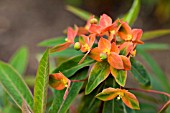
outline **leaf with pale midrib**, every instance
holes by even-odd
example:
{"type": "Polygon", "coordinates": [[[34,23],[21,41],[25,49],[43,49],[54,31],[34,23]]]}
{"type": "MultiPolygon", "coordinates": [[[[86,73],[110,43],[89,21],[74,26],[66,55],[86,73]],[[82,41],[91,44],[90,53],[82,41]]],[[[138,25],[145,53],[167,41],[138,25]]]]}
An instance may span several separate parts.
{"type": "Polygon", "coordinates": [[[0,82],[1,84],[4,89],[14,101],[18,106],[21,110],[22,103],[22,99],[24,99],[28,104],[30,108],[33,108],[33,97],[31,93],[31,92],[21,76],[12,66],[8,64],[1,61],[0,62],[0,82]]]}
{"type": "Polygon", "coordinates": [[[48,56],[49,54],[48,49],[47,49],[44,54],[40,61],[38,69],[36,76],[36,80],[34,88],[34,113],[45,113],[46,109],[47,96],[47,92],[49,77],[49,56],[48,56]]]}

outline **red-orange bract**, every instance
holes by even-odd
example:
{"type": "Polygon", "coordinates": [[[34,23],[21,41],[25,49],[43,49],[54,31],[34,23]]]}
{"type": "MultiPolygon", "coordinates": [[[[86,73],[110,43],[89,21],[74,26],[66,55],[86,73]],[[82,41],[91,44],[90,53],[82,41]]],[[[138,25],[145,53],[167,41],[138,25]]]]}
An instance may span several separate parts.
{"type": "Polygon", "coordinates": [[[131,93],[124,89],[106,88],[108,89],[105,89],[100,93],[96,95],[97,98],[101,100],[106,101],[111,100],[117,97],[117,99],[122,99],[123,103],[129,107],[129,108],[134,109],[140,109],[139,107],[139,103],[137,99],[134,94],[131,93]]]}
{"type": "Polygon", "coordinates": [[[49,76],[49,82],[50,86],[56,89],[57,90],[62,90],[68,86],[69,82],[70,82],[68,78],[64,76],[61,72],[57,73],[51,74],[49,76]]]}
{"type": "MultiPolygon", "coordinates": [[[[93,16],[91,16],[84,27],[78,27],[76,26],[74,31],[70,26],[68,29],[67,35],[67,39],[65,43],[57,45],[49,50],[51,51],[49,52],[57,52],[63,50],[64,50],[69,47],[71,46],[69,45],[75,44],[74,47],[76,50],[80,50],[84,55],[83,57],[78,64],[82,63],[87,56],[88,56],[93,59],[97,62],[91,69],[90,76],[89,74],[89,79],[92,78],[98,77],[102,78],[104,74],[105,79],[99,79],[94,86],[95,87],[89,87],[91,88],[88,93],[89,93],[108,77],[109,73],[114,77],[116,82],[121,86],[124,87],[126,82],[127,74],[127,70],[131,70],[131,66],[130,57],[134,57],[136,53],[136,48],[137,44],[141,44],[145,43],[140,40],[143,33],[141,29],[133,29],[129,26],[127,22],[125,22],[120,19],[113,21],[112,20],[108,15],[104,14],[102,16],[101,14],[99,21],[93,16]],[[107,64],[107,67],[104,68],[105,71],[103,71],[102,75],[101,74],[96,67],[98,67],[98,65],[102,65],[103,64],[107,64]],[[74,43],[75,42],[75,38],[78,38],[78,42],[74,43]],[[100,74],[101,76],[96,75],[96,73],[100,74]]],[[[118,96],[118,97],[122,98],[122,101],[129,107],[133,109],[139,109],[139,104],[135,96],[131,93],[124,89],[119,89],[109,88],[104,90],[96,96],[98,98],[105,101],[108,100],[113,99],[118,96]]],[[[61,73],[60,72],[55,74],[50,75],[50,85],[54,88],[58,90],[61,90],[65,88],[68,83],[70,83],[68,79],[61,73]]],[[[93,85],[87,83],[88,85],[86,86],[91,86],[93,85]]],[[[92,80],[87,80],[90,81],[92,80]]]]}

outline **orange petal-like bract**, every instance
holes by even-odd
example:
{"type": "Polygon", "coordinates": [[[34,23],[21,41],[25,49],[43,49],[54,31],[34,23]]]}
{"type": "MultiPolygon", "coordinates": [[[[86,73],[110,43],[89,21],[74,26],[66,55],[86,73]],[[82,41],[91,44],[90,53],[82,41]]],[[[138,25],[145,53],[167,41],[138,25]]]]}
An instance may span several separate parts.
{"type": "Polygon", "coordinates": [[[113,52],[112,51],[108,57],[108,61],[110,65],[116,69],[124,69],[123,61],[122,60],[120,56],[121,55],[116,54],[118,53],[113,52]]]}
{"type": "Polygon", "coordinates": [[[122,100],[126,106],[127,105],[129,108],[133,109],[137,109],[137,110],[141,109],[139,107],[139,103],[137,99],[134,94],[131,93],[124,89],[106,88],[108,89],[105,89],[100,93],[96,95],[96,99],[97,98],[101,100],[106,101],[111,100],[117,97],[123,98],[122,99],[122,100]]]}

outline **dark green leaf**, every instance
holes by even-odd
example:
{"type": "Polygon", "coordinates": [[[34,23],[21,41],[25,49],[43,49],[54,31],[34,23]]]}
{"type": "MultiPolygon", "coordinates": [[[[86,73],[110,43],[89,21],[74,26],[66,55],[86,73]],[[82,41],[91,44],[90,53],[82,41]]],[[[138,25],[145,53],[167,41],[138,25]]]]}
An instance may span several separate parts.
{"type": "Polygon", "coordinates": [[[148,40],[152,39],[166,35],[170,34],[170,29],[164,29],[160,30],[157,30],[144,32],[141,39],[144,40],[148,40]]]}
{"type": "Polygon", "coordinates": [[[140,9],[140,0],[134,0],[134,1],[131,8],[130,9],[124,17],[123,17],[125,21],[127,21],[129,25],[132,25],[135,21],[138,16],[140,9]]]}
{"type": "Polygon", "coordinates": [[[151,82],[150,83],[150,78],[148,73],[144,67],[140,62],[135,60],[135,59],[132,58],[130,59],[132,67],[131,71],[134,76],[138,81],[141,85],[146,86],[150,86],[151,82]]]}
{"type": "MultiPolygon", "coordinates": [[[[56,113],[54,112],[61,113],[66,113],[69,108],[71,104],[72,103],[79,92],[83,84],[83,82],[75,82],[71,83],[71,86],[70,86],[68,95],[66,99],[67,100],[63,100],[63,98],[65,90],[57,91],[56,89],[54,92],[54,100],[51,107],[50,108],[49,113],[56,113]]],[[[69,79],[73,80],[81,80],[85,78],[87,76],[88,68],[84,68],[80,70],[71,78],[69,79]]]]}
{"type": "Polygon", "coordinates": [[[151,78],[153,82],[151,83],[154,83],[154,81],[157,85],[158,83],[160,87],[161,85],[161,89],[166,90],[164,91],[170,92],[170,87],[168,79],[167,79],[165,74],[161,69],[160,67],[155,61],[148,53],[141,49],[138,49],[138,51],[139,55],[143,58],[144,62],[145,60],[147,64],[148,64],[152,71],[156,76],[151,77],[151,78]],[[157,82],[155,82],[156,80],[157,82]]]}
{"type": "Polygon", "coordinates": [[[46,40],[43,41],[38,44],[38,46],[47,47],[51,47],[56,45],[61,44],[65,42],[65,38],[67,37],[62,36],[64,37],[59,37],[46,40]]]}
{"type": "Polygon", "coordinates": [[[91,15],[94,15],[90,13],[79,8],[74,7],[69,5],[67,5],[66,8],[68,11],[74,14],[84,20],[88,20],[89,19],[91,15]]]}
{"type": "Polygon", "coordinates": [[[107,62],[103,61],[104,62],[96,62],[93,66],[90,72],[87,85],[86,86],[85,93],[86,95],[90,93],[102,82],[109,76],[110,72],[110,66],[107,62]]]}
{"type": "Polygon", "coordinates": [[[21,47],[21,48],[17,50],[15,54],[11,57],[9,62],[22,76],[24,74],[28,61],[28,49],[25,47],[21,47]]]}
{"type": "Polygon", "coordinates": [[[137,47],[137,51],[138,49],[149,50],[165,50],[170,49],[170,46],[168,44],[160,43],[146,43],[142,45],[138,45],[137,47]]]}
{"type": "Polygon", "coordinates": [[[48,84],[49,78],[49,52],[50,51],[46,50],[43,56],[40,61],[38,69],[36,76],[36,80],[34,88],[34,113],[45,113],[46,109],[47,95],[48,84]]]}
{"type": "Polygon", "coordinates": [[[81,102],[80,106],[78,107],[79,109],[79,113],[98,113],[99,109],[100,111],[100,107],[101,101],[98,99],[94,97],[98,94],[98,93],[102,91],[104,83],[102,84],[101,84],[94,90],[93,91],[93,92],[88,95],[84,95],[81,102]]]}
{"type": "Polygon", "coordinates": [[[66,77],[70,77],[75,74],[78,70],[84,67],[89,66],[93,63],[94,63],[94,60],[90,59],[92,58],[86,57],[86,59],[80,64],[78,64],[81,59],[82,59],[83,55],[81,55],[71,58],[64,62],[52,72],[56,73],[60,72],[59,71],[63,73],[66,77]]]}
{"type": "Polygon", "coordinates": [[[1,61],[0,62],[0,82],[1,84],[4,89],[14,101],[18,106],[21,110],[22,108],[22,99],[24,99],[26,101],[30,108],[33,108],[33,97],[31,93],[31,92],[21,76],[12,66],[8,64],[1,61]]]}

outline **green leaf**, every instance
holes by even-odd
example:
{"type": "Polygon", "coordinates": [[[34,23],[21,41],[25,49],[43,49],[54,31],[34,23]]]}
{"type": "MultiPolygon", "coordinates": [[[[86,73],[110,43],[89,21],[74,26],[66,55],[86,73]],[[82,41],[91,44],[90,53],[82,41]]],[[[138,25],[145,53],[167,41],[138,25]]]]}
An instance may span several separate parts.
{"type": "Polygon", "coordinates": [[[68,48],[64,50],[59,52],[55,52],[51,54],[50,55],[50,56],[57,57],[72,57],[77,55],[81,55],[83,53],[80,51],[78,51],[74,49],[68,48]]]}
{"type": "Polygon", "coordinates": [[[79,8],[74,7],[69,5],[67,5],[66,8],[68,11],[74,14],[82,19],[86,21],[87,20],[89,19],[91,15],[94,15],[90,13],[79,8]]]}
{"type": "Polygon", "coordinates": [[[123,18],[124,20],[128,22],[129,25],[132,25],[135,21],[138,16],[140,9],[140,0],[134,0],[134,1],[131,8],[130,9],[127,13],[123,18]]]}
{"type": "Polygon", "coordinates": [[[102,91],[104,84],[104,82],[102,83],[88,95],[83,95],[82,99],[80,103],[81,103],[78,107],[78,109],[79,113],[98,113],[100,109],[100,107],[101,101],[98,99],[94,97],[98,94],[98,93],[102,91]]]}
{"type": "Polygon", "coordinates": [[[49,52],[48,49],[47,49],[44,54],[40,61],[38,69],[36,76],[36,80],[34,88],[34,113],[45,113],[46,109],[47,95],[48,84],[49,78],[49,55],[48,57],[49,52]]]}
{"type": "MultiPolygon", "coordinates": [[[[49,113],[56,113],[54,112],[61,113],[66,113],[69,108],[71,104],[72,103],[79,92],[82,86],[83,86],[83,82],[74,82],[72,83],[71,84],[71,85],[69,89],[68,95],[66,99],[67,100],[63,100],[63,98],[65,90],[60,90],[62,91],[55,90],[54,93],[54,100],[51,107],[50,108],[49,113]]],[[[85,78],[87,76],[88,68],[84,68],[80,70],[71,78],[69,79],[73,80],[81,80],[85,78]]]]}
{"type": "Polygon", "coordinates": [[[33,109],[33,97],[31,93],[31,92],[21,76],[12,66],[8,64],[1,61],[0,62],[0,82],[2,86],[4,89],[8,94],[14,101],[21,110],[22,108],[22,99],[24,99],[31,109],[32,107],[33,109]]]}
{"type": "Polygon", "coordinates": [[[62,36],[64,37],[59,37],[46,40],[43,41],[38,44],[38,46],[46,47],[50,47],[61,44],[65,42],[65,38],[67,37],[62,36]]]}
{"type": "Polygon", "coordinates": [[[114,68],[111,68],[111,72],[114,77],[116,82],[120,85],[124,87],[126,82],[127,76],[127,71],[122,70],[118,70],[114,68]]]}
{"type": "Polygon", "coordinates": [[[142,58],[148,65],[151,69],[151,70],[154,74],[156,76],[151,77],[152,81],[153,81],[152,84],[154,81],[158,81],[155,83],[160,85],[158,86],[161,86],[161,89],[170,93],[170,85],[168,80],[165,74],[161,69],[159,65],[157,63],[148,53],[141,49],[139,49],[137,50],[139,54],[142,58]]]}
{"type": "Polygon", "coordinates": [[[21,48],[17,50],[15,54],[11,57],[9,62],[22,76],[24,74],[26,67],[28,63],[28,49],[25,47],[21,47],[21,48]]]}
{"type": "Polygon", "coordinates": [[[130,59],[132,67],[131,71],[134,76],[138,81],[141,85],[146,86],[150,86],[151,85],[150,78],[148,73],[144,67],[140,62],[135,60],[135,59],[132,58],[130,59]]]}
{"type": "Polygon", "coordinates": [[[70,77],[75,74],[78,70],[83,68],[84,67],[89,66],[96,61],[94,61],[94,60],[88,57],[86,57],[86,59],[80,64],[78,64],[81,59],[82,59],[83,55],[78,55],[80,56],[76,56],[72,58],[71,58],[64,62],[52,72],[54,73],[58,73],[59,71],[63,73],[66,77],[70,77]]]}
{"type": "Polygon", "coordinates": [[[170,34],[170,29],[164,29],[160,30],[156,30],[144,32],[141,39],[144,40],[148,40],[152,39],[166,35],[170,34]]]}
{"type": "Polygon", "coordinates": [[[137,52],[138,50],[138,49],[149,50],[165,50],[170,49],[170,46],[168,44],[160,43],[146,43],[142,45],[138,45],[137,48],[137,52]]]}
{"type": "Polygon", "coordinates": [[[110,66],[107,62],[103,61],[104,62],[96,62],[93,66],[90,72],[87,85],[86,86],[85,93],[86,95],[90,93],[102,82],[109,76],[110,72],[110,66]]]}

